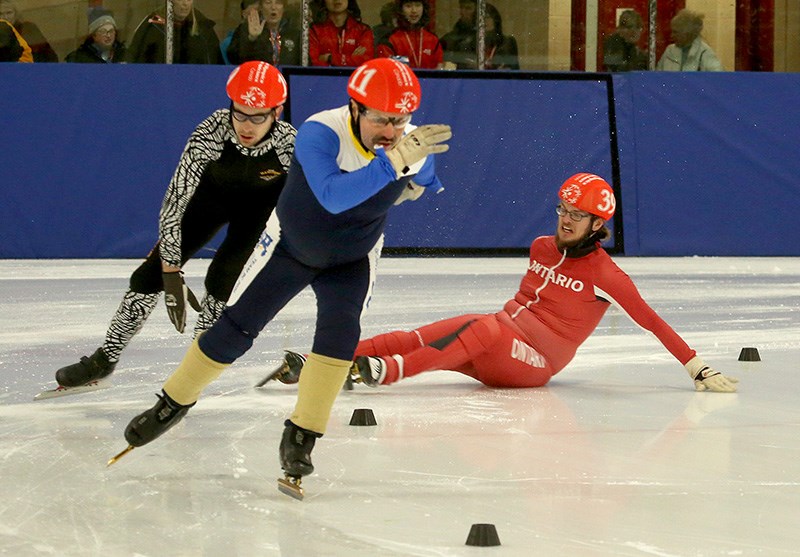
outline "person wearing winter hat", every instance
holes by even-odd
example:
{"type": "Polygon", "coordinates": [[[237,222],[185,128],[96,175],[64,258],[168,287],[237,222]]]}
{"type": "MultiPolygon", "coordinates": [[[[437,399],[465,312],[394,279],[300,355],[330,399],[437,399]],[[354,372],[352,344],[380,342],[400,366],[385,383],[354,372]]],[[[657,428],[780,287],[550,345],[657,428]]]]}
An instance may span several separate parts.
{"type": "Polygon", "coordinates": [[[187,303],[200,312],[194,330],[196,336],[211,327],[225,307],[240,271],[256,244],[284,186],[294,148],[295,128],[280,119],[287,96],[286,81],[277,69],[265,62],[246,62],[232,71],[226,87],[231,106],[216,111],[199,124],[189,139],[166,191],[159,217],[158,241],[144,261],[131,275],[128,288],[107,330],[103,344],[90,356],[81,357],[79,362],[63,367],[56,372],[56,380],[63,388],[81,387],[110,375],[114,370],[124,349],[145,324],[164,292],[168,316],[178,332],[183,334],[186,323],[187,303]],[[206,293],[200,304],[183,281],[181,268],[226,225],[228,229],[208,268],[205,279],[206,293]]]}
{"type": "Polygon", "coordinates": [[[162,402],[132,419],[124,433],[130,447],[141,446],[155,439],[180,420],[210,383],[251,348],[259,333],[287,303],[309,285],[317,297],[316,330],[312,351],[305,360],[294,411],[286,422],[278,454],[286,477],[280,480],[281,491],[302,499],[299,479],[313,471],[310,455],[316,440],[326,431],[331,409],[347,375],[361,330],[360,317],[371,296],[376,264],[380,254],[388,211],[412,184],[436,190],[442,187],[435,171],[433,154],[446,152],[451,127],[444,125],[411,126],[411,114],[419,108],[421,97],[420,83],[409,66],[387,58],[372,59],[352,72],[347,85],[349,104],[311,115],[298,129],[296,148],[285,187],[259,245],[244,268],[228,306],[214,326],[199,337],[164,384],[162,402]]]}
{"type": "Polygon", "coordinates": [[[65,62],[74,63],[118,63],[124,61],[125,51],[125,46],[117,37],[118,29],[115,21],[111,13],[100,8],[93,8],[89,14],[88,35],[82,44],[74,51],[65,56],[65,62]]]}

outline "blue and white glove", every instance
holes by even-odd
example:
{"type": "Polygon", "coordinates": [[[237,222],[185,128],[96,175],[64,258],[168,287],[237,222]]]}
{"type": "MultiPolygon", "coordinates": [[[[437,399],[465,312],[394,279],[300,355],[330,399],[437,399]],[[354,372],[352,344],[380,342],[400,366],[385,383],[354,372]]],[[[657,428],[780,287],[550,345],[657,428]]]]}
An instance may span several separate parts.
{"type": "Polygon", "coordinates": [[[694,382],[696,391],[706,391],[730,393],[736,392],[737,388],[738,379],[726,376],[710,367],[699,357],[695,356],[688,362],[684,365],[690,377],[694,382]]]}

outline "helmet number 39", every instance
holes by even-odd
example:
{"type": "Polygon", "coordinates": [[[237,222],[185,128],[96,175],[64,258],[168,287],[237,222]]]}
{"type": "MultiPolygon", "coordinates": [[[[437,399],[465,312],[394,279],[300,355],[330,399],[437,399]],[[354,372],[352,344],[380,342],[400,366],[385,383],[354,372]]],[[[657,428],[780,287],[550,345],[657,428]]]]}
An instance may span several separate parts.
{"type": "Polygon", "coordinates": [[[600,191],[602,199],[602,203],[598,204],[597,207],[598,210],[604,213],[614,213],[616,206],[616,201],[614,196],[610,190],[604,190],[606,189],[600,191]]]}

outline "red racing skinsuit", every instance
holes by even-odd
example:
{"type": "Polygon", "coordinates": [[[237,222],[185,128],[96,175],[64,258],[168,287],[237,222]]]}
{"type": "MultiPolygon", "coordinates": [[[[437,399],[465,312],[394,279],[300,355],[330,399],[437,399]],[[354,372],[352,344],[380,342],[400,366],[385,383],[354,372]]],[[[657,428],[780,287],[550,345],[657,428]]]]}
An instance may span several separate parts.
{"type": "Polygon", "coordinates": [[[542,236],[532,242],[528,269],[515,296],[505,304],[503,310],[493,314],[470,314],[439,321],[408,332],[392,332],[361,341],[355,354],[381,356],[387,364],[386,384],[426,371],[446,369],[462,372],[491,387],[534,387],[543,385],[571,361],[578,348],[595,329],[613,300],[639,325],[654,334],[671,354],[683,365],[696,354],[683,340],[642,298],[633,282],[600,247],[580,257],[568,257],[558,250],[553,236],[542,236]]]}

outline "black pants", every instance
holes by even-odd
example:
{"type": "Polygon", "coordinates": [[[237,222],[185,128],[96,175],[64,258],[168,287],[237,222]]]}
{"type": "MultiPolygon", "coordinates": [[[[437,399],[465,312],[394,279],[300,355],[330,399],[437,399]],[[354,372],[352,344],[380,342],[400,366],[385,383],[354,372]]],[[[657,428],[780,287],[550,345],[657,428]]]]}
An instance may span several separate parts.
{"type": "MultiPolygon", "coordinates": [[[[236,196],[219,192],[201,185],[187,206],[181,225],[181,265],[185,264],[227,224],[227,231],[209,266],[205,279],[206,292],[221,301],[227,301],[244,264],[247,260],[266,225],[266,222],[275,205],[263,195],[251,192],[247,195],[236,196]]],[[[157,293],[163,290],[162,271],[159,244],[157,244],[145,260],[132,274],[130,280],[130,290],[145,294],[157,293]]]]}

